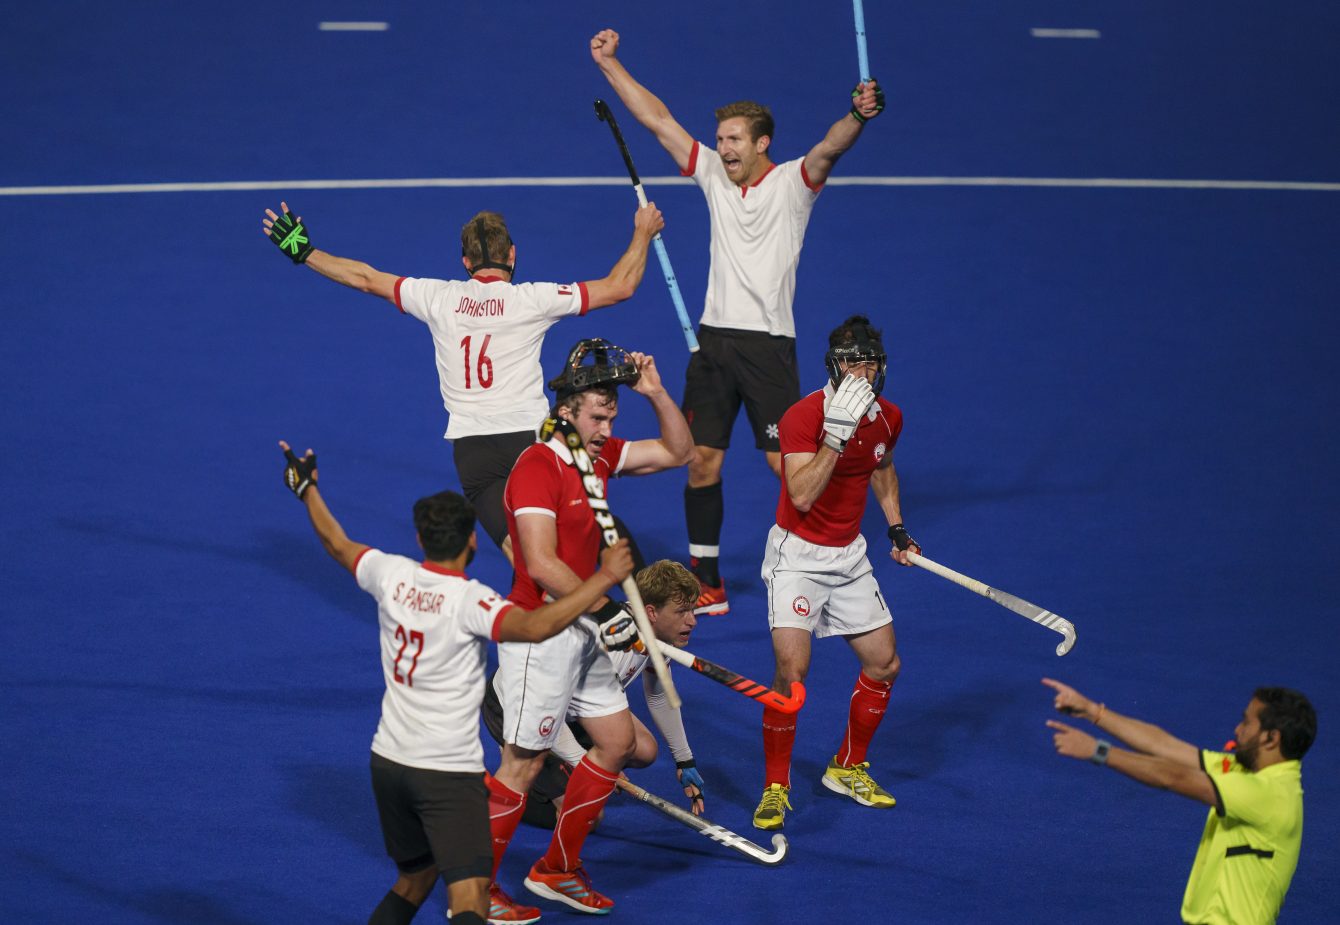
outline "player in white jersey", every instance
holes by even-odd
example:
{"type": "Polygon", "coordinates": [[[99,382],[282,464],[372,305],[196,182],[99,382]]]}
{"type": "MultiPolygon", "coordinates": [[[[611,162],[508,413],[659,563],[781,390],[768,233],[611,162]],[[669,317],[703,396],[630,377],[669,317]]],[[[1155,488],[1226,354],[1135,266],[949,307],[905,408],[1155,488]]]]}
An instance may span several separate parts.
{"type": "MultiPolygon", "coordinates": [[[[704,813],[704,783],[686,734],[680,710],[671,706],[654,673],[644,671],[650,659],[643,651],[626,650],[609,652],[618,684],[625,690],[641,675],[644,693],[653,722],[669,746],[676,765],[677,778],[695,815],[704,813]]],[[[663,559],[640,570],[635,579],[656,638],[678,648],[686,647],[696,623],[694,607],[698,594],[697,580],[682,564],[663,559]]],[[[544,766],[528,791],[521,821],[552,830],[563,803],[563,796],[571,770],[580,762],[592,744],[577,718],[570,716],[545,760],[544,766]]],[[[639,768],[650,766],[656,759],[659,747],[650,730],[634,715],[636,743],[634,753],[624,767],[639,768]]],[[[483,709],[486,727],[496,742],[503,743],[503,712],[496,673],[485,693],[483,709]]]]}
{"type": "Polygon", "coordinates": [[[699,337],[701,349],[690,358],[682,406],[694,433],[695,459],[690,463],[685,505],[692,568],[703,586],[697,609],[700,614],[724,614],[730,609],[718,566],[720,536],[724,515],[721,472],[733,425],[743,402],[757,442],[774,473],[780,475],[779,420],[800,397],[792,306],[797,265],[812,206],[838,159],[857,141],[865,123],[884,109],[884,95],[874,80],[859,84],[851,94],[851,108],[804,157],[776,164],[770,156],[775,124],[767,107],[753,102],[739,102],[717,109],[716,150],[698,143],[673,117],[664,103],[631,76],[616,56],[620,36],[608,28],[590,40],[592,58],[634,117],[654,134],[684,175],[691,176],[706,196],[711,222],[710,267],[699,337]]]}
{"type": "Polygon", "coordinates": [[[337,257],[312,246],[306,225],[281,202],[281,215],[267,209],[262,230],[292,259],[341,284],[384,298],[428,326],[433,338],[442,399],[450,418],[445,438],[453,442],[454,460],[463,490],[493,541],[512,559],[501,495],[513,462],[531,443],[550,406],[544,393],[540,356],[544,334],[558,319],[623,302],[633,295],[643,276],[649,243],[665,222],[653,202],[635,213],[633,241],[605,278],[569,284],[513,282],[517,254],[503,217],[496,212],[480,212],[461,228],[462,264],[471,277],[466,281],[402,277],[376,269],[363,262],[337,257]]]}
{"type": "MultiPolygon", "coordinates": [[[[487,794],[477,715],[483,697],[486,647],[489,641],[542,641],[562,631],[632,572],[632,557],[624,542],[602,554],[600,570],[557,601],[526,612],[463,573],[477,547],[474,510],[462,496],[448,491],[417,501],[414,507],[415,535],[426,556],[422,562],[380,551],[350,540],[327,506],[317,486],[316,456],[310,448],[301,459],[281,440],[286,459],[285,482],[305,506],[314,529],[326,550],[378,601],[381,659],[385,683],[380,722],[372,742],[371,775],[387,852],[397,865],[400,877],[369,918],[370,925],[402,925],[412,920],[439,876],[446,882],[454,922],[483,925],[490,910],[489,876],[491,864],[487,794]]],[[[602,628],[602,641],[618,646],[637,634],[630,616],[623,627],[611,623],[602,628]]]]}

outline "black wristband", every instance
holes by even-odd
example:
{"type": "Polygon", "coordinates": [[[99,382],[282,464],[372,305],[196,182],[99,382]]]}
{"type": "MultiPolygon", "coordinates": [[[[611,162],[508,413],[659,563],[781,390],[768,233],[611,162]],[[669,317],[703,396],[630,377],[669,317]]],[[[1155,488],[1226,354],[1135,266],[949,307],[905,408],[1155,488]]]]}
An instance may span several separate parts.
{"type": "Polygon", "coordinates": [[[888,537],[899,551],[904,551],[913,546],[920,546],[916,542],[910,535],[901,522],[890,526],[888,530],[888,537]]]}
{"type": "Polygon", "coordinates": [[[619,615],[624,612],[624,605],[620,602],[613,599],[607,599],[606,603],[590,614],[599,622],[602,623],[619,615]]]}
{"type": "Polygon", "coordinates": [[[685,760],[676,762],[676,768],[680,770],[696,767],[696,761],[692,758],[685,760]]]}

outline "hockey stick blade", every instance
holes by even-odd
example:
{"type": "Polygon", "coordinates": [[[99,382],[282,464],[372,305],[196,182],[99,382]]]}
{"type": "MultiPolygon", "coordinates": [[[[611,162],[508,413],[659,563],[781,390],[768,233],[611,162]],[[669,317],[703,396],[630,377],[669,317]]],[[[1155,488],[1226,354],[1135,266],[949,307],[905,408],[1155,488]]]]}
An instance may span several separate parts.
{"type": "Polygon", "coordinates": [[[786,714],[795,714],[803,707],[806,697],[806,690],[801,682],[793,682],[788,695],[777,692],[714,663],[658,640],[658,647],[664,656],[733,690],[742,695],[786,714]]]}
{"type": "Polygon", "coordinates": [[[672,803],[649,792],[621,776],[617,784],[621,789],[702,835],[765,865],[779,864],[788,854],[789,846],[785,836],[775,833],[772,839],[773,850],[769,851],[732,831],[686,811],[672,803]]]}
{"type": "Polygon", "coordinates": [[[984,597],[1005,608],[1062,635],[1064,640],[1056,646],[1057,656],[1064,656],[1072,649],[1076,639],[1076,630],[1071,622],[1051,612],[1011,594],[1001,591],[926,558],[918,553],[909,551],[908,558],[913,564],[984,597]]]}

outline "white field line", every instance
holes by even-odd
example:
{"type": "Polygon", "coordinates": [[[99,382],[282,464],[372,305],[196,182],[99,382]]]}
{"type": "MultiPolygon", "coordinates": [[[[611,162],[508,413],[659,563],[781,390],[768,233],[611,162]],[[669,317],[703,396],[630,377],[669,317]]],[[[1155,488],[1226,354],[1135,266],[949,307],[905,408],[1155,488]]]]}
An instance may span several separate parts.
{"type": "Polygon", "coordinates": [[[1063,28],[1034,28],[1029,31],[1033,38],[1084,39],[1099,39],[1101,35],[1100,31],[1095,29],[1063,28]]]}
{"type": "Polygon", "coordinates": [[[355,21],[323,21],[318,24],[318,31],[345,32],[383,32],[389,30],[389,23],[385,22],[355,21]]]}
{"type": "MultiPolygon", "coordinates": [[[[622,186],[629,183],[627,176],[573,177],[418,178],[402,179],[299,180],[159,183],[0,187],[0,196],[20,196],[207,192],[320,189],[393,189],[622,186]]],[[[1316,182],[1185,179],[880,176],[830,177],[828,186],[893,187],[1023,187],[1301,191],[1340,192],[1340,182],[1316,182]]],[[[647,186],[691,185],[693,180],[679,176],[642,177],[647,186]]]]}

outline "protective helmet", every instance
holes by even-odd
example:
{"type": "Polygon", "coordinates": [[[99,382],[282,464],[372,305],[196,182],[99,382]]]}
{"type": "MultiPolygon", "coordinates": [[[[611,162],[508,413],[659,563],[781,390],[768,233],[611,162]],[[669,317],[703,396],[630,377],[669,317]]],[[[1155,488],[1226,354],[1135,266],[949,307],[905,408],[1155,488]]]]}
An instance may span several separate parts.
{"type": "Polygon", "coordinates": [[[559,402],[576,393],[600,386],[633,385],[641,378],[636,366],[627,351],[600,338],[580,340],[571,350],[560,374],[548,382],[548,388],[554,391],[559,402]]]}
{"type": "Polygon", "coordinates": [[[878,371],[872,386],[875,396],[880,395],[885,381],[887,366],[887,356],[884,349],[881,332],[872,326],[868,317],[861,315],[852,315],[829,335],[829,349],[825,356],[825,365],[831,382],[835,388],[840,384],[845,374],[840,370],[839,363],[852,363],[874,361],[878,363],[878,371]]]}

